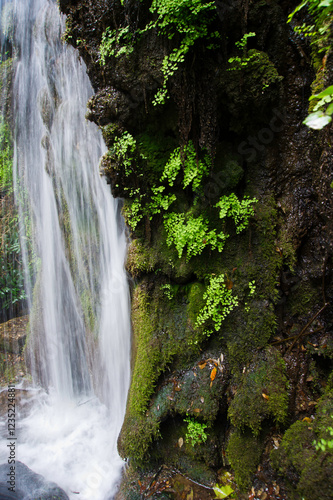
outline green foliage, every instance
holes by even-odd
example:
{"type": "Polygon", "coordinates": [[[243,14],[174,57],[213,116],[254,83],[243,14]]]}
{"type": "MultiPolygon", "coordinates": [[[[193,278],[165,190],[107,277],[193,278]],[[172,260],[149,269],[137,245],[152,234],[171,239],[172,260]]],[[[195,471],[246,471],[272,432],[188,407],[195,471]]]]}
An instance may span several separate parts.
{"type": "Polygon", "coordinates": [[[208,222],[201,214],[199,217],[195,217],[190,214],[178,213],[171,212],[165,215],[164,218],[164,225],[167,232],[167,246],[175,245],[180,259],[186,246],[187,257],[188,261],[192,257],[201,253],[206,246],[210,245],[212,249],[217,249],[221,252],[226,236],[221,232],[218,236],[215,230],[208,230],[208,222]]]}
{"type": "Polygon", "coordinates": [[[248,226],[249,220],[254,214],[254,209],[253,205],[258,201],[254,198],[250,199],[249,197],[245,196],[241,202],[233,192],[231,195],[226,195],[222,197],[216,205],[216,207],[220,209],[219,214],[220,218],[223,219],[226,217],[232,217],[236,225],[236,230],[237,234],[244,230],[248,226]]]}
{"type": "Polygon", "coordinates": [[[182,150],[178,148],[174,150],[165,166],[161,181],[167,180],[170,187],[173,186],[176,179],[183,166],[184,173],[183,180],[183,187],[185,188],[192,183],[193,192],[199,189],[202,180],[204,176],[208,175],[211,167],[211,160],[208,155],[205,155],[203,160],[198,160],[196,152],[191,140],[182,150]]]}
{"type": "Polygon", "coordinates": [[[317,99],[318,101],[313,108],[313,112],[309,114],[303,122],[306,125],[310,128],[315,129],[321,129],[325,126],[332,121],[333,109],[333,86],[329,86],[328,88],[316,95],[311,96],[309,100],[317,99]]]}
{"type": "MultiPolygon", "coordinates": [[[[318,55],[321,55],[320,62],[320,66],[322,64],[321,59],[323,55],[328,53],[331,47],[331,32],[333,9],[333,0],[303,0],[289,16],[288,22],[291,22],[296,14],[306,6],[315,24],[310,24],[303,23],[301,26],[297,25],[293,27],[295,31],[304,35],[310,37],[313,54],[313,58],[316,59],[318,55]]],[[[319,93],[310,97],[310,102],[315,99],[319,101],[313,106],[311,106],[311,112],[303,122],[307,127],[317,130],[323,128],[332,121],[333,107],[333,85],[319,93]]]]}
{"type": "Polygon", "coordinates": [[[233,66],[228,71],[235,70],[240,70],[248,65],[252,61],[255,56],[254,54],[248,55],[247,52],[247,42],[248,38],[256,36],[256,33],[251,32],[244,35],[241,40],[235,43],[236,47],[243,52],[242,56],[238,56],[232,57],[228,59],[228,63],[233,66]]]}
{"type": "Polygon", "coordinates": [[[173,292],[171,285],[172,284],[163,284],[165,285],[161,285],[160,289],[163,291],[165,296],[170,300],[174,299],[173,292]]]}
{"type": "Polygon", "coordinates": [[[24,279],[21,261],[21,254],[19,238],[19,224],[17,212],[14,206],[12,180],[12,162],[13,154],[11,134],[8,126],[3,119],[0,122],[0,195],[1,199],[0,230],[1,237],[0,242],[0,267],[1,271],[0,280],[0,300],[3,308],[7,309],[12,305],[26,298],[24,287],[24,279]]]}
{"type": "Polygon", "coordinates": [[[206,427],[207,429],[207,424],[203,423],[201,423],[189,417],[188,417],[183,420],[188,424],[187,428],[186,437],[186,441],[190,442],[193,447],[198,444],[200,444],[206,441],[208,436],[205,432],[206,427]]]}
{"type": "MultiPolygon", "coordinates": [[[[150,10],[157,18],[155,22],[151,23],[148,27],[150,29],[157,28],[158,34],[167,36],[170,40],[176,36],[181,38],[180,45],[164,58],[162,65],[163,84],[155,96],[153,103],[155,105],[164,103],[167,96],[167,83],[169,79],[178,69],[181,63],[183,63],[186,55],[197,40],[208,38],[208,27],[214,19],[212,12],[216,12],[216,6],[214,1],[209,2],[202,0],[153,0],[150,10]]],[[[219,34],[215,33],[209,36],[217,39],[219,34]]]]}
{"type": "Polygon", "coordinates": [[[196,325],[194,326],[198,327],[210,320],[213,322],[215,331],[219,331],[223,320],[231,313],[234,308],[238,306],[238,297],[233,295],[232,289],[228,289],[224,275],[223,274],[218,276],[211,276],[209,285],[203,297],[206,302],[205,306],[201,310],[197,318],[196,325]]]}
{"type": "Polygon", "coordinates": [[[13,157],[12,142],[10,130],[8,126],[2,118],[0,118],[0,193],[4,192],[12,189],[12,162],[13,157]]]}
{"type": "MultiPolygon", "coordinates": [[[[103,33],[100,46],[101,64],[105,65],[106,57],[128,55],[132,53],[135,40],[139,39],[145,33],[151,30],[157,30],[158,35],[165,36],[169,39],[177,38],[179,42],[170,54],[164,57],[162,64],[163,84],[154,97],[153,105],[163,104],[167,96],[167,82],[185,60],[186,55],[197,40],[202,39],[212,40],[218,38],[218,33],[208,34],[208,27],[213,22],[216,9],[215,2],[203,0],[153,0],[150,11],[155,20],[150,22],[142,29],[137,29],[135,33],[130,31],[130,26],[123,26],[115,30],[108,28],[103,33]]],[[[215,44],[209,43],[207,49],[213,48],[215,44]]]]}
{"type": "MultiPolygon", "coordinates": [[[[313,441],[313,444],[318,452],[320,450],[324,452],[325,452],[329,449],[333,449],[333,439],[326,439],[322,437],[321,439],[313,441]]],[[[333,436],[333,427],[329,426],[325,430],[332,438],[333,436]]],[[[333,415],[331,415],[332,420],[333,419],[333,415]]]]}
{"type": "MultiPolygon", "coordinates": [[[[217,249],[220,252],[222,252],[225,242],[229,235],[222,231],[218,232],[214,229],[209,230],[209,221],[202,215],[194,217],[190,212],[186,214],[182,213],[169,213],[164,216],[164,225],[167,232],[167,246],[174,244],[180,259],[186,246],[187,260],[194,256],[201,254],[205,247],[210,246],[213,250],[217,249]]],[[[240,202],[233,192],[230,196],[223,196],[215,206],[219,211],[219,215],[222,220],[228,217],[233,219],[236,225],[236,232],[238,233],[242,231],[247,227],[250,217],[254,214],[253,205],[257,200],[246,197],[240,202]]]]}
{"type": "Polygon", "coordinates": [[[133,35],[130,31],[130,26],[126,26],[116,30],[109,27],[103,32],[102,38],[100,46],[100,64],[104,66],[106,63],[106,58],[111,56],[120,57],[123,55],[128,55],[132,53],[134,48],[133,43],[133,35]]]}
{"type": "Polygon", "coordinates": [[[125,171],[126,176],[129,176],[132,172],[132,165],[136,148],[136,142],[132,135],[128,132],[124,132],[121,137],[116,137],[114,140],[112,149],[110,153],[117,163],[123,167],[125,171]]]}
{"type": "Polygon", "coordinates": [[[303,498],[307,500],[317,499],[324,500],[332,500],[333,482],[332,472],[333,464],[333,449],[325,444],[333,440],[330,429],[332,422],[331,417],[333,413],[333,395],[332,391],[328,391],[319,401],[311,423],[303,420],[294,422],[285,433],[278,449],[272,450],[271,455],[271,462],[273,467],[277,470],[279,474],[291,480],[289,484],[291,498],[303,498]],[[324,451],[320,445],[317,450],[314,443],[323,445],[324,451]]]}
{"type": "Polygon", "coordinates": [[[326,52],[328,51],[330,40],[329,42],[333,8],[333,0],[303,0],[288,17],[288,22],[291,22],[296,14],[306,6],[314,21],[314,25],[303,24],[300,26],[296,25],[294,28],[295,31],[311,37],[311,44],[319,54],[326,52]]]}

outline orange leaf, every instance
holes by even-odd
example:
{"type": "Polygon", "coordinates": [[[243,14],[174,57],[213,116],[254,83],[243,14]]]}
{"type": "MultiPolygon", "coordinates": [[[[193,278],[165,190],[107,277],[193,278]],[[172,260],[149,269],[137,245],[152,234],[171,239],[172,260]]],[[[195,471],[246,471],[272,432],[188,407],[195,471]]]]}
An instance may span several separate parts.
{"type": "Polygon", "coordinates": [[[229,279],[227,278],[225,282],[224,283],[226,287],[228,290],[232,289],[233,285],[233,282],[229,279]]]}
{"type": "Polygon", "coordinates": [[[200,369],[204,369],[207,363],[208,362],[200,362],[202,363],[198,363],[200,364],[198,365],[200,369]]]}
{"type": "Polygon", "coordinates": [[[262,392],[262,397],[267,400],[269,400],[269,396],[267,394],[263,393],[262,392]]]}
{"type": "Polygon", "coordinates": [[[193,410],[194,412],[198,413],[202,412],[200,411],[202,410],[197,408],[193,410]]]}
{"type": "Polygon", "coordinates": [[[311,418],[307,417],[304,417],[302,421],[304,421],[308,423],[312,423],[312,422],[311,418]]]}
{"type": "Polygon", "coordinates": [[[214,381],[215,378],[217,373],[217,369],[214,367],[211,372],[210,377],[211,381],[214,381]]]}

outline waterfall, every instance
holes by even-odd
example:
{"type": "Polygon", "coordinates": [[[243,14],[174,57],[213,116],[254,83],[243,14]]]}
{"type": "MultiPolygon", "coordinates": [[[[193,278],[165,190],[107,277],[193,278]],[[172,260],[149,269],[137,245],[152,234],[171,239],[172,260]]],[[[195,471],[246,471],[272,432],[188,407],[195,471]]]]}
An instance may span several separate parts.
{"type": "Polygon", "coordinates": [[[114,496],[123,465],[115,446],[124,416],[130,369],[130,316],[129,295],[124,263],[126,252],[126,234],[119,201],[112,198],[108,187],[98,171],[99,159],[106,149],[99,128],[85,120],[86,103],[93,92],[84,64],[76,51],[62,42],[61,37],[65,27],[55,0],[14,0],[4,4],[12,23],[14,73],[13,88],[14,180],[16,202],[20,216],[20,229],[26,288],[30,313],[29,331],[26,352],[27,364],[32,375],[34,396],[29,402],[29,411],[18,417],[17,459],[61,486],[71,498],[81,499],[106,500],[114,496]]]}

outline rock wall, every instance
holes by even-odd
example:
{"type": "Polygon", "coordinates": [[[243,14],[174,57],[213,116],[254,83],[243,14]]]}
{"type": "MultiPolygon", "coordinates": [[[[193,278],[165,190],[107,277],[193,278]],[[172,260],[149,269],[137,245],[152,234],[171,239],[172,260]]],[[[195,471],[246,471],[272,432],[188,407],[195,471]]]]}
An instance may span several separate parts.
{"type": "MultiPolygon", "coordinates": [[[[132,282],[133,372],[125,420],[119,440],[119,451],[130,463],[121,491],[122,498],[183,498],[187,490],[193,499],[193,485],[175,475],[174,470],[202,484],[231,484],[239,498],[327,498],[332,498],[332,450],[317,451],[312,440],[327,439],[333,411],[332,270],[332,190],[331,126],[312,132],[302,123],[308,112],[308,96],[332,84],[332,56],[329,44],[322,61],[303,33],[296,34],[286,20],[298,3],[274,0],[216,1],[211,9],[192,21],[203,29],[166,80],[162,61],[180,47],[185,36],[180,29],[171,36],[158,25],[145,29],[156,18],[147,1],[60,0],[60,7],[67,16],[65,39],[79,49],[97,94],[89,101],[87,117],[100,126],[109,149],[101,164],[115,196],[124,197],[124,214],[131,229],[127,266],[132,282]],[[106,29],[111,28],[105,39],[110,41],[109,51],[101,61],[100,45],[106,29]],[[169,92],[164,104],[153,105],[158,89],[169,92]],[[247,218],[244,202],[248,200],[247,218]]],[[[299,24],[310,19],[305,9],[299,13],[299,24]]],[[[208,490],[196,498],[214,498],[208,490]]]]}

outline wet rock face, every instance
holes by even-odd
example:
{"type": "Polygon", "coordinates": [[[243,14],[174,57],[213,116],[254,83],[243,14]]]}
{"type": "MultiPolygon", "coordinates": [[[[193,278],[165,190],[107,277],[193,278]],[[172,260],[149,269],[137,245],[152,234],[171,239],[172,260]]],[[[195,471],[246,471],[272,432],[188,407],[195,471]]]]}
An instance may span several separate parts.
{"type": "Polygon", "coordinates": [[[69,500],[69,498],[65,492],[54,483],[46,480],[40,475],[35,473],[24,464],[16,460],[14,469],[10,469],[10,465],[6,464],[0,465],[0,493],[6,483],[7,485],[7,494],[9,499],[32,500],[37,498],[41,500],[50,500],[55,497],[59,500],[69,500]],[[13,485],[12,486],[14,490],[12,496],[9,491],[7,482],[9,473],[12,473],[13,481],[12,479],[13,485]]]}
{"type": "MultiPolygon", "coordinates": [[[[114,195],[130,199],[129,193],[140,190],[144,203],[152,202],[148,195],[161,177],[164,166],[178,145],[192,141],[199,157],[208,151],[214,160],[200,196],[176,184],[175,211],[207,216],[210,223],[221,229],[222,221],[214,219],[213,208],[221,196],[236,192],[240,197],[247,193],[259,199],[249,229],[241,235],[232,234],[222,254],[207,249],[199,256],[189,260],[167,245],[162,211],[150,220],[147,216],[133,233],[126,267],[133,278],[133,382],[124,426],[119,441],[120,453],[134,462],[141,456],[141,469],[130,469],[124,488],[129,499],[139,494],[138,481],[150,488],[154,481],[154,474],[145,482],[142,477],[145,466],[158,469],[161,463],[175,467],[201,482],[221,481],[220,468],[232,465],[238,483],[245,490],[252,485],[267,499],[287,498],[286,488],[291,475],[294,489],[305,490],[305,473],[299,463],[296,475],[289,453],[287,434],[283,465],[278,471],[271,468],[270,451],[278,446],[287,427],[298,419],[316,418],[315,405],[332,384],[333,356],[332,332],[333,316],[328,304],[333,300],[332,259],[332,194],[333,162],[331,152],[332,128],[311,132],[303,125],[315,72],[311,64],[311,46],[286,24],[288,14],[299,1],[216,1],[217,15],[211,28],[221,33],[218,47],[211,52],[200,39],[168,84],[169,99],[163,107],[153,107],[152,100],[163,79],[161,68],[164,56],[172,51],[177,43],[152,31],[144,33],[127,56],[108,58],[104,66],[100,64],[99,47],[104,30],[129,25],[133,31],[144,27],[150,19],[149,2],[130,0],[124,2],[116,1],[60,0],[60,6],[67,15],[67,40],[78,49],[85,62],[96,93],[89,102],[87,117],[101,127],[109,150],[102,163],[114,195]],[[224,322],[221,330],[206,337],[194,327],[209,277],[224,273],[228,286],[240,295],[239,306],[224,322]],[[184,419],[188,415],[200,423],[210,423],[208,441],[193,448],[186,440],[187,426],[184,419]],[[136,139],[138,146],[126,169],[114,152],[114,142],[127,131],[136,139]],[[248,59],[242,71],[231,70],[228,59],[239,55],[234,44],[250,31],[257,34],[248,41],[248,59]],[[249,280],[256,281],[256,293],[249,308],[247,304],[249,280]],[[218,362],[221,352],[224,356],[223,373],[218,362]],[[174,294],[167,296],[163,289],[167,285],[174,294]]],[[[333,84],[333,58],[329,55],[326,62],[325,85],[333,84]]],[[[311,442],[305,432],[303,443],[311,442]]]]}

